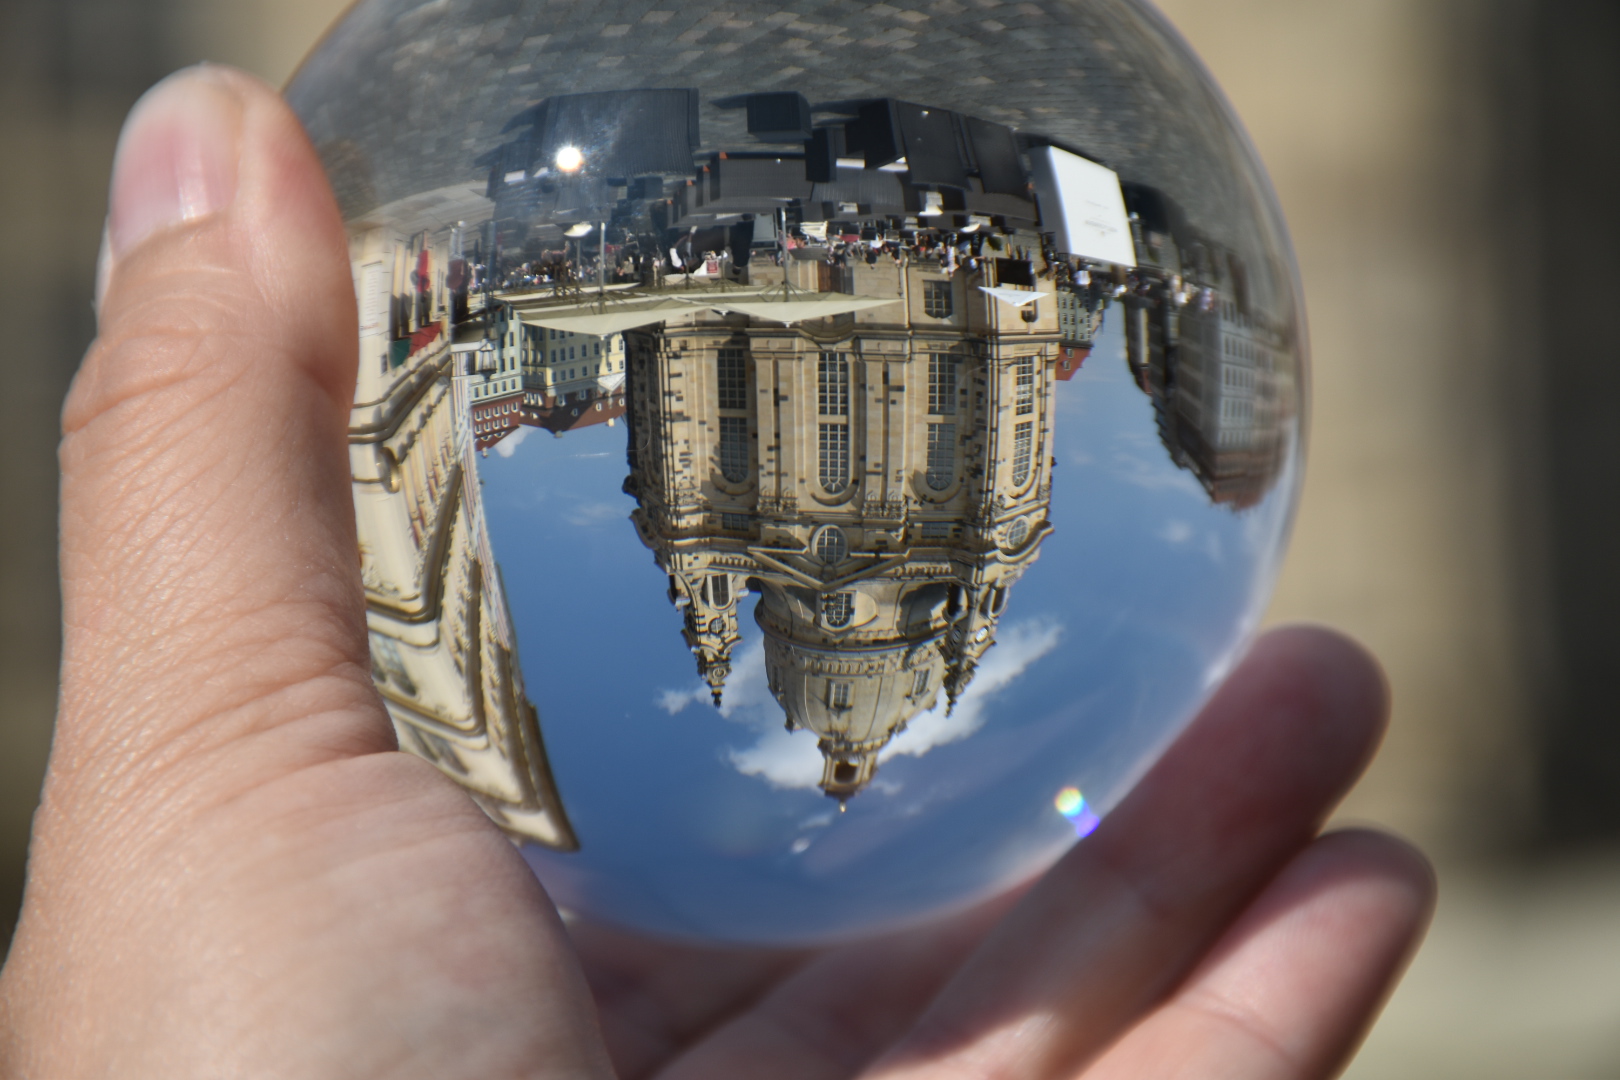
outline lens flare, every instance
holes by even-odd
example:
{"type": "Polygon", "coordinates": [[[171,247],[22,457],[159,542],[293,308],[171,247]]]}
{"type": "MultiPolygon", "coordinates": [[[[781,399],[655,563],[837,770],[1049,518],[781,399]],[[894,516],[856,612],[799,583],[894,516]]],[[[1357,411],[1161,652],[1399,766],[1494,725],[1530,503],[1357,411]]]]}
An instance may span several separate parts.
{"type": "Polygon", "coordinates": [[[579,148],[572,146],[564,146],[557,151],[555,158],[555,165],[562,172],[574,172],[580,169],[584,162],[584,156],[579,148]]]}
{"type": "Polygon", "coordinates": [[[1078,788],[1070,786],[1062,789],[1054,799],[1054,806],[1074,827],[1077,837],[1084,838],[1094,831],[1100,823],[1100,817],[1090,809],[1078,788]]]}

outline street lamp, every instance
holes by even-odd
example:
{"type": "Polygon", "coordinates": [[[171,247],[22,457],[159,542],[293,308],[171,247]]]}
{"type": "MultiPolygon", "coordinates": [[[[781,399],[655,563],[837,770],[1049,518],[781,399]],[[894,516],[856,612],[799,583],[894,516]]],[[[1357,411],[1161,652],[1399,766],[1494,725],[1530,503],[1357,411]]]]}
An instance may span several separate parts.
{"type": "Polygon", "coordinates": [[[486,338],[477,351],[476,370],[487,377],[495,372],[497,368],[496,359],[496,347],[491,339],[486,338]]]}

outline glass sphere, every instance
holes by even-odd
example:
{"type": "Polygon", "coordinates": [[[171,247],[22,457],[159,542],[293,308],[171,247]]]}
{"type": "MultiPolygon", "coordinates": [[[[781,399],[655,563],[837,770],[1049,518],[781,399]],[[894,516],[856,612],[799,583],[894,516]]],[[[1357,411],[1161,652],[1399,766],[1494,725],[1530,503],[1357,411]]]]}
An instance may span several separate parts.
{"type": "Polygon", "coordinates": [[[661,936],[743,942],[818,942],[896,927],[980,900],[1042,869],[1097,825],[1189,720],[1249,639],[1277,571],[1299,480],[1306,347],[1292,257],[1262,170],[1216,87],[1163,19],[1133,0],[937,0],[914,8],[825,0],[741,0],[724,10],[633,0],[596,5],[475,0],[360,0],[308,60],[287,91],[324,159],[347,219],[359,313],[359,380],[349,433],[375,676],[403,745],[459,781],[511,836],[563,908],[661,936]]]}

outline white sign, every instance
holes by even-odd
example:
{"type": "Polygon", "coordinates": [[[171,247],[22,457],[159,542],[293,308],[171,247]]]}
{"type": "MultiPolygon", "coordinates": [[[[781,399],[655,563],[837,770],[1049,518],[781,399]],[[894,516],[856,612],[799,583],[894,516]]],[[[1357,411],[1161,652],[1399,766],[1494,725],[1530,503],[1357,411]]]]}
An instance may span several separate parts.
{"type": "Polygon", "coordinates": [[[385,268],[381,261],[364,264],[361,270],[361,284],[359,302],[360,332],[362,336],[381,334],[386,330],[385,324],[390,312],[390,296],[385,268]]]}
{"type": "Polygon", "coordinates": [[[1052,232],[1057,252],[1131,268],[1137,263],[1118,175],[1108,168],[1058,148],[1049,146],[1031,151],[1043,231],[1052,232]]]}

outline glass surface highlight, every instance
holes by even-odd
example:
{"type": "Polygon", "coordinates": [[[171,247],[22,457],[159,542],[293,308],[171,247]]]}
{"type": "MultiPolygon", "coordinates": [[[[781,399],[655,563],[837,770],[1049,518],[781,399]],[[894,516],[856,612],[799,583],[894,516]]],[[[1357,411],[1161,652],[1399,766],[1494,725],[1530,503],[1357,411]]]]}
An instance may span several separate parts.
{"type": "Polygon", "coordinates": [[[981,900],[1044,868],[1092,830],[1175,737],[1245,647],[1276,574],[1299,481],[1305,376],[1303,323],[1287,238],[1260,167],[1214,85],[1160,16],[1128,0],[962,4],[740,3],[723,11],[640,3],[360,0],[309,59],[287,91],[325,160],[347,220],[359,313],[359,381],[349,435],[375,677],[405,748],[434,763],[474,794],[564,908],[664,936],[744,942],[816,942],[895,928],[981,900]]]}

